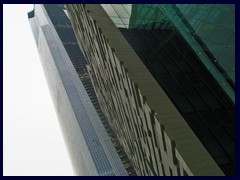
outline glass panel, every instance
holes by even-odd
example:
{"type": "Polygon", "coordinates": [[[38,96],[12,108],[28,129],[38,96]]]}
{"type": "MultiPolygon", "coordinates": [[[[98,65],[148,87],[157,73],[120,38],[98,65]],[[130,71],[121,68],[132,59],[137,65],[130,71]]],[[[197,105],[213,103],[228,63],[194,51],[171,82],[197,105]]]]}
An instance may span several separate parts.
{"type": "Polygon", "coordinates": [[[130,16],[122,5],[112,4],[113,9],[114,8],[118,15],[119,16],[123,18],[129,18],[130,16]]]}
{"type": "Polygon", "coordinates": [[[111,5],[109,4],[101,4],[101,5],[111,18],[111,16],[114,17],[118,17],[118,15],[111,5]]]}

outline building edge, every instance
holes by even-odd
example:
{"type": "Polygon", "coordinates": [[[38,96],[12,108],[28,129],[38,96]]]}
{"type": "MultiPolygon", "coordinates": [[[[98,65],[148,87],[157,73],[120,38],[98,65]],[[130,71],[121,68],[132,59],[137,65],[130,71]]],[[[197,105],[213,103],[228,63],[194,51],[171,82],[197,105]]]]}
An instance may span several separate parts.
{"type": "MultiPolygon", "coordinates": [[[[60,39],[49,18],[43,5],[38,5],[36,4],[33,11],[29,12],[28,16],[40,56],[41,62],[50,92],[51,96],[63,135],[65,142],[75,175],[85,175],[89,176],[108,175],[108,172],[100,174],[97,168],[91,153],[89,151],[89,147],[79,124],[79,115],[74,108],[75,104],[71,98],[71,89],[67,86],[73,86],[72,89],[76,88],[75,95],[83,101],[91,102],[82,84],[60,39]]],[[[88,110],[83,103],[80,103],[81,107],[86,110],[85,115],[93,117],[97,115],[96,111],[91,104],[88,110]]],[[[114,169],[114,172],[118,175],[127,175],[127,174],[123,166],[117,167],[115,163],[121,161],[111,162],[115,165],[111,164],[114,169]]],[[[110,142],[109,136],[106,140],[106,131],[103,140],[110,142]]],[[[111,147],[110,150],[105,148],[106,152],[107,150],[111,157],[112,155],[111,147]]],[[[97,126],[102,130],[103,126],[97,126]]],[[[110,160],[115,158],[109,157],[109,162],[110,160]]],[[[116,152],[113,152],[115,156],[116,152]]]]}

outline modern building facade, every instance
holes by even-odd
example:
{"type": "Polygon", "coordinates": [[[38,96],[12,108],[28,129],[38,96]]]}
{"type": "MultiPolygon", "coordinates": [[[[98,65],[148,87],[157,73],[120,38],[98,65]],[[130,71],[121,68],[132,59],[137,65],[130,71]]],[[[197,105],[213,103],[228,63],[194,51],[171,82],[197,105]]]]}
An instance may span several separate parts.
{"type": "Polygon", "coordinates": [[[63,4],[52,4],[38,5],[36,4],[33,11],[27,14],[29,19],[37,45],[48,84],[65,140],[76,175],[108,176],[121,175],[121,176],[134,175],[135,173],[127,157],[121,149],[104,116],[99,106],[96,96],[86,69],[87,63],[80,50],[69,20],[67,16],[67,12],[63,4]]]}
{"type": "Polygon", "coordinates": [[[137,175],[155,175],[180,176],[215,175],[219,176],[235,174],[235,80],[234,76],[235,28],[234,5],[161,5],[153,4],[149,5],[131,4],[72,4],[66,6],[80,47],[88,63],[87,69],[95,90],[101,108],[116,136],[128,157],[137,175]]]}

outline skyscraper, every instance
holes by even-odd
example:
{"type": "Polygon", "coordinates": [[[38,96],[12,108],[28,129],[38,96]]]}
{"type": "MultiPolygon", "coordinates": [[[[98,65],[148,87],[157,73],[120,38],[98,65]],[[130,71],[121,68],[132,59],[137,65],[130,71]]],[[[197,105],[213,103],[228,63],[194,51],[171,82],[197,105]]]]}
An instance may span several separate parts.
{"type": "Polygon", "coordinates": [[[66,10],[62,4],[48,4],[46,5],[35,5],[33,11],[27,14],[29,19],[37,45],[42,63],[51,93],[52,98],[65,139],[74,169],[75,175],[99,175],[103,176],[110,175],[123,175],[134,174],[134,170],[132,169],[127,157],[118,145],[118,142],[115,138],[100,108],[88,74],[86,70],[87,63],[84,58],[78,45],[69,19],[68,19],[66,10]]]}
{"type": "Polygon", "coordinates": [[[67,8],[79,45],[88,63],[87,69],[97,95],[100,106],[109,123],[138,175],[235,175],[235,122],[234,109],[235,99],[234,58],[235,46],[234,42],[235,32],[234,5],[162,5],[152,4],[148,5],[130,4],[105,4],[101,5],[91,4],[78,5],[70,4],[67,8]]]}

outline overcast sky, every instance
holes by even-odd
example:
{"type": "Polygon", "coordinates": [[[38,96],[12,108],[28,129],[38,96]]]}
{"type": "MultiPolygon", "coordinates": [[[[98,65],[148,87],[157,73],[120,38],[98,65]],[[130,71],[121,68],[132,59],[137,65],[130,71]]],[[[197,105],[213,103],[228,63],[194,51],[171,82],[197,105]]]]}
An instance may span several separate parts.
{"type": "Polygon", "coordinates": [[[3,136],[3,175],[55,175],[73,175],[73,172],[60,129],[55,113],[41,64],[39,58],[37,50],[27,17],[27,13],[33,9],[33,5],[19,5],[3,5],[3,136]]]}

